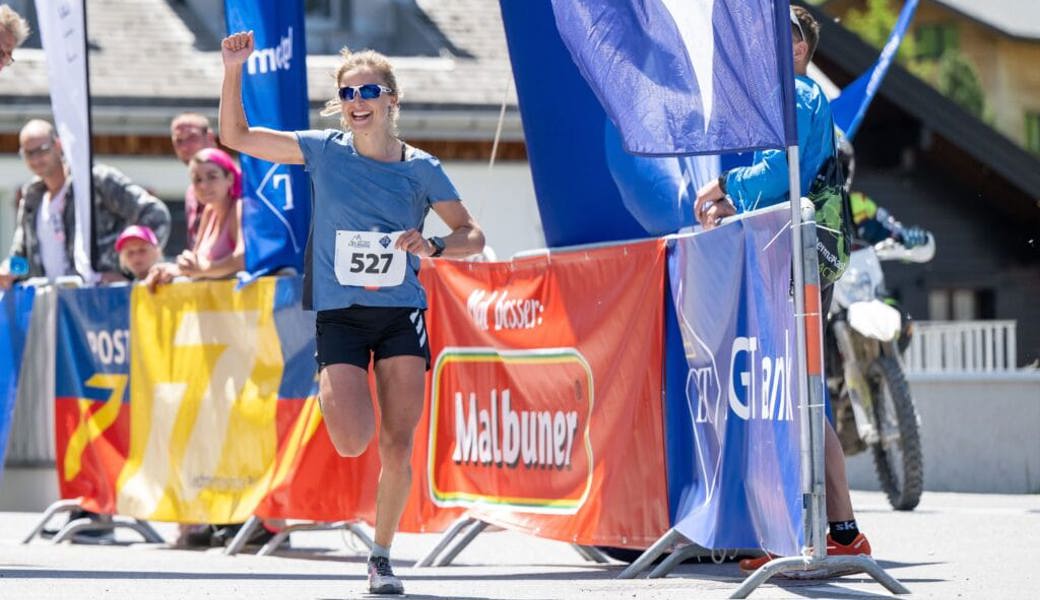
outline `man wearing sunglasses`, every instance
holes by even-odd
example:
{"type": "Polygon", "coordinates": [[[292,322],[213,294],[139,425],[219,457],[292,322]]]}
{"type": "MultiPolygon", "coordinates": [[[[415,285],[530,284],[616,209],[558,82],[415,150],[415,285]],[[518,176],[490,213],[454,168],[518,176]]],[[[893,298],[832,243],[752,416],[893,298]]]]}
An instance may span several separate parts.
{"type": "MultiPolygon", "coordinates": [[[[28,122],[19,133],[20,154],[35,177],[23,187],[14,237],[8,259],[0,267],[0,288],[7,289],[16,280],[32,277],[57,277],[77,274],[74,258],[75,219],[73,182],[62,155],[61,141],[50,122],[36,119],[28,122]]],[[[170,214],[165,204],[131,181],[122,173],[107,165],[95,164],[93,170],[94,238],[99,259],[97,269],[102,281],[121,281],[118,254],[115,249],[115,241],[126,227],[134,224],[150,227],[164,247],[170,231],[170,214]]]]}
{"type": "Polygon", "coordinates": [[[28,23],[7,4],[0,4],[0,71],[14,62],[13,51],[23,43],[30,33],[28,23]]]}
{"type": "MultiPolygon", "coordinates": [[[[794,66],[796,77],[795,93],[801,189],[807,191],[822,166],[835,152],[835,128],[829,103],[821,88],[807,76],[807,69],[819,40],[819,26],[812,14],[802,7],[792,6],[790,13],[794,66]]],[[[788,201],[789,181],[786,152],[781,149],[756,152],[752,165],[730,170],[700,189],[694,207],[694,217],[707,229],[716,228],[724,217],[788,201]]],[[[832,425],[828,421],[825,439],[826,500],[830,533],[827,539],[827,555],[871,555],[870,543],[859,530],[854,517],[846,476],[844,454],[832,425]]],[[[771,559],[768,555],[760,558],[742,560],[739,567],[746,572],[753,572],[771,559]]],[[[830,293],[824,293],[821,310],[826,315],[830,293]]],[[[818,572],[817,576],[840,575],[834,571],[826,573],[818,572]]]]}

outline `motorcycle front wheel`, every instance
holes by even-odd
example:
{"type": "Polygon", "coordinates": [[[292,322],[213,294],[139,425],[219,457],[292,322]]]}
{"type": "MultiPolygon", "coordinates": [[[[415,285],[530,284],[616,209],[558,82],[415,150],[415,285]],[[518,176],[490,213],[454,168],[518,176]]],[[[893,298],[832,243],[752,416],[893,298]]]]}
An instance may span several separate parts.
{"type": "Polygon", "coordinates": [[[893,357],[881,356],[872,363],[868,372],[880,442],[872,445],[875,467],[882,488],[894,509],[910,511],[918,505],[923,487],[923,463],[917,415],[906,379],[899,363],[893,357]]]}

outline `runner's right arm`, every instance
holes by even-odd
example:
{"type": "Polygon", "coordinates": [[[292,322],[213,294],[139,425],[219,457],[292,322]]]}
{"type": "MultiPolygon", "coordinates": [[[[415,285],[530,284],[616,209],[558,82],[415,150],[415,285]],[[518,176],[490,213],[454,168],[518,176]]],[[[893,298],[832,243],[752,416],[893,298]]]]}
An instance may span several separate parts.
{"type": "Polygon", "coordinates": [[[242,153],[272,162],[284,164],[304,164],[304,158],[295,135],[291,132],[280,131],[261,127],[249,127],[244,110],[242,99],[242,70],[254,46],[254,37],[252,31],[233,34],[222,41],[222,57],[224,64],[224,76],[220,99],[219,118],[220,142],[242,153]]]}

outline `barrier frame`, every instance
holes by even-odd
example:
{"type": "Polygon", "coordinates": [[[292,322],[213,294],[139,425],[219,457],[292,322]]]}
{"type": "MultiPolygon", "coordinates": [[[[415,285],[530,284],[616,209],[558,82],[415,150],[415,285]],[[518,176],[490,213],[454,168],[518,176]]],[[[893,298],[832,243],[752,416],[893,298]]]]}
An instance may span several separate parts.
{"type": "MultiPolygon", "coordinates": [[[[826,551],[826,507],[824,459],[825,411],[823,368],[823,316],[820,305],[815,209],[808,199],[795,200],[799,184],[798,147],[788,147],[791,202],[727,218],[723,223],[734,222],[753,214],[789,208],[791,216],[796,337],[799,382],[798,393],[801,430],[801,454],[804,542],[801,556],[774,558],[745,579],[730,598],[745,598],[774,575],[799,572],[799,578],[828,577],[835,573],[846,574],[865,573],[895,594],[909,594],[909,590],[880,567],[873,558],[864,555],[828,557],[826,551]],[[811,346],[816,350],[811,356],[807,349],[811,346]]],[[[678,550],[649,573],[650,578],[664,577],[684,560],[711,551],[698,546],[673,527],[617,576],[621,579],[634,578],[649,568],[657,558],[672,549],[678,550]]],[[[736,549],[736,554],[763,555],[760,549],[736,549]]]]}
{"type": "MultiPolygon", "coordinates": [[[[447,529],[433,549],[412,566],[417,567],[439,567],[448,566],[478,535],[486,530],[491,524],[472,516],[464,515],[458,519],[447,529]],[[449,549],[449,546],[457,537],[458,541],[449,549]]],[[[594,546],[581,545],[571,543],[571,547],[586,561],[601,564],[607,564],[611,561],[603,552],[594,546]]]]}
{"type": "MultiPolygon", "coordinates": [[[[291,533],[297,531],[329,531],[341,529],[348,531],[367,548],[371,551],[374,543],[370,536],[354,521],[318,522],[311,521],[293,524],[280,529],[274,536],[257,551],[256,556],[265,556],[270,555],[282,546],[288,539],[291,533]]],[[[262,519],[254,515],[249,518],[238,531],[230,543],[224,549],[223,554],[230,556],[240,553],[245,547],[248,541],[262,524],[262,519]]]]}

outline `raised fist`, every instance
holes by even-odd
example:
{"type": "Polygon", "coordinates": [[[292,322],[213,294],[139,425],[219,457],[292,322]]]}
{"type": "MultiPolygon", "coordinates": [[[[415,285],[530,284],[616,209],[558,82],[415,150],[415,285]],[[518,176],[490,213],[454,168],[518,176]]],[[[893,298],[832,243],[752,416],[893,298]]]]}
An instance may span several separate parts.
{"type": "Polygon", "coordinates": [[[254,36],[252,31],[233,34],[223,39],[221,45],[222,53],[222,60],[226,66],[235,66],[244,64],[254,49],[254,36]]]}

